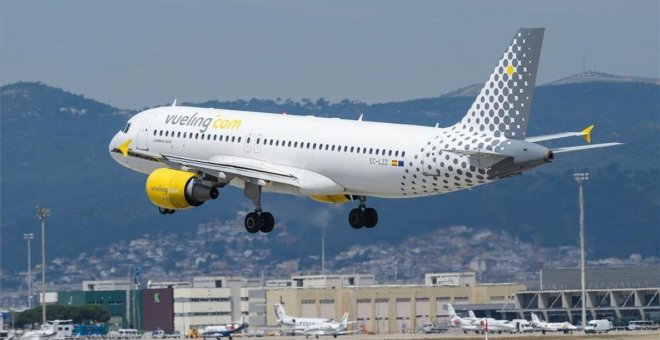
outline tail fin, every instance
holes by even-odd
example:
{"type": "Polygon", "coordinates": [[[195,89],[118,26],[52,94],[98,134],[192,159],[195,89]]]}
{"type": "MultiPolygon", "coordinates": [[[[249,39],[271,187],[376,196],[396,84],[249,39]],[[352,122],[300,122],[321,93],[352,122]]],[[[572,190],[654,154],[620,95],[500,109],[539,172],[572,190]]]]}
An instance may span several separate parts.
{"type": "Polygon", "coordinates": [[[541,48],[544,32],[544,28],[520,28],[497,65],[467,113],[460,122],[453,126],[452,129],[466,130],[474,134],[521,139],[525,138],[527,130],[532,99],[534,91],[541,48]]]}
{"type": "Polygon", "coordinates": [[[476,319],[476,317],[475,313],[471,310],[469,310],[468,314],[470,319],[476,319]]]}
{"type": "Polygon", "coordinates": [[[452,305],[451,304],[447,304],[447,308],[450,318],[452,318],[456,316],[456,313],[452,305]]]}
{"type": "Polygon", "coordinates": [[[281,320],[285,318],[286,317],[286,313],[284,308],[283,305],[279,304],[275,304],[277,305],[274,305],[275,313],[278,319],[281,320]]]}
{"type": "Polygon", "coordinates": [[[346,329],[348,326],[348,312],[345,312],[343,315],[341,320],[339,324],[341,329],[346,329]]]}
{"type": "Polygon", "coordinates": [[[540,321],[538,317],[535,313],[531,313],[532,323],[534,324],[538,324],[540,321]]]}

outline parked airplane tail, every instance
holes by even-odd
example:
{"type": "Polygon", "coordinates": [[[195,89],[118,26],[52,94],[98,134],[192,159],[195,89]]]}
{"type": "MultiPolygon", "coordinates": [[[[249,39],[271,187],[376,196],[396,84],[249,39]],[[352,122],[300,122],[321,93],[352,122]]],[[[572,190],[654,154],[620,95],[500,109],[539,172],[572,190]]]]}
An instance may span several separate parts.
{"type": "Polygon", "coordinates": [[[538,317],[535,313],[531,313],[532,322],[533,324],[537,324],[541,322],[540,321],[538,317]]]}
{"type": "Polygon", "coordinates": [[[456,316],[456,314],[455,310],[451,304],[447,304],[447,308],[450,318],[452,318],[456,316]]]}
{"type": "Polygon", "coordinates": [[[469,317],[469,318],[474,319],[476,319],[476,317],[475,313],[471,310],[470,309],[468,313],[469,317]]]}
{"type": "Polygon", "coordinates": [[[285,318],[286,317],[286,313],[284,308],[283,305],[279,304],[275,304],[277,305],[274,305],[275,313],[279,321],[285,318]]]}
{"type": "Polygon", "coordinates": [[[534,91],[541,48],[544,32],[544,28],[523,28],[518,30],[507,49],[467,113],[460,122],[452,126],[452,130],[465,130],[472,134],[519,139],[524,139],[527,132],[532,99],[534,91]]]}
{"type": "Polygon", "coordinates": [[[343,315],[341,320],[339,324],[341,329],[346,329],[348,326],[348,312],[345,312],[343,315]]]}

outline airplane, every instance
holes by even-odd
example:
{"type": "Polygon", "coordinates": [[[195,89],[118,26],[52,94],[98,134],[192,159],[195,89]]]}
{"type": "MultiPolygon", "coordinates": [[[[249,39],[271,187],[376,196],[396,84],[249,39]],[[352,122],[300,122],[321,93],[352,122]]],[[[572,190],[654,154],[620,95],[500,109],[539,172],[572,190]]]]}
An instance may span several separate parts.
{"type": "Polygon", "coordinates": [[[348,314],[349,313],[345,312],[340,322],[327,322],[316,324],[311,325],[303,330],[298,332],[303,334],[307,338],[311,335],[315,336],[316,339],[323,335],[330,335],[336,338],[337,336],[359,332],[360,331],[347,331],[348,323],[348,314]]]}
{"type": "Polygon", "coordinates": [[[274,304],[275,313],[277,317],[279,324],[283,326],[287,326],[294,330],[302,331],[312,326],[332,323],[332,319],[324,318],[314,318],[296,317],[287,315],[285,310],[282,304],[274,304]]]}
{"type": "Polygon", "coordinates": [[[558,332],[559,330],[565,334],[571,333],[575,330],[577,330],[577,327],[568,322],[554,322],[552,323],[544,321],[541,321],[535,313],[531,313],[532,320],[531,322],[533,327],[537,328],[541,330],[544,335],[546,331],[558,332]]]}
{"type": "Polygon", "coordinates": [[[516,331],[516,327],[507,320],[497,320],[493,318],[477,318],[473,311],[471,309],[469,312],[469,318],[473,320],[478,329],[483,333],[487,330],[488,332],[493,333],[498,333],[507,332],[512,333],[516,331]]]}
{"type": "Polygon", "coordinates": [[[236,322],[233,322],[229,324],[216,326],[217,325],[208,326],[203,329],[201,336],[203,339],[210,338],[215,338],[219,340],[223,337],[226,337],[230,340],[234,339],[233,338],[232,334],[241,331],[249,326],[245,321],[245,315],[242,315],[240,321],[236,322]]]}
{"type": "Polygon", "coordinates": [[[476,324],[476,318],[473,317],[473,313],[469,318],[463,318],[458,315],[455,310],[451,304],[447,304],[447,307],[450,318],[450,327],[454,327],[463,330],[463,333],[467,334],[469,331],[473,331],[478,334],[480,332],[480,328],[476,324]]]}
{"type": "Polygon", "coordinates": [[[163,215],[199,206],[208,201],[216,199],[227,185],[240,188],[256,207],[244,217],[244,227],[250,233],[270,233],[276,224],[273,214],[262,209],[262,191],[307,196],[317,201],[332,204],[356,202],[358,206],[349,211],[348,220],[352,228],[374,228],[378,222],[378,212],[372,207],[367,207],[367,197],[392,198],[413,198],[454,192],[494,182],[552,162],[558,154],[618,145],[622,143],[590,144],[593,125],[581,131],[529,137],[527,132],[544,28],[521,28],[516,33],[479,94],[463,118],[455,124],[445,128],[363,121],[361,117],[353,120],[180,106],[175,105],[148,109],[133,116],[108,144],[111,157],[122,166],[148,175],[145,188],[147,196],[163,215]],[[577,146],[550,148],[537,143],[582,135],[588,144],[577,146]]]}

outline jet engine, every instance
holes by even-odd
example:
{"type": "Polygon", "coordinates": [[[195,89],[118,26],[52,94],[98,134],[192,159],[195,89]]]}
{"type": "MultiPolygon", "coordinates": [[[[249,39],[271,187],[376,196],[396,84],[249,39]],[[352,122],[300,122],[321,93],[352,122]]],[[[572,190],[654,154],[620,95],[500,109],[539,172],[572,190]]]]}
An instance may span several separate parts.
{"type": "Polygon", "coordinates": [[[194,173],[166,168],[161,168],[152,172],[148,177],[146,183],[146,188],[147,196],[153,204],[163,209],[178,210],[201,205],[206,201],[217,198],[219,193],[217,188],[208,186],[202,183],[194,173]]]}

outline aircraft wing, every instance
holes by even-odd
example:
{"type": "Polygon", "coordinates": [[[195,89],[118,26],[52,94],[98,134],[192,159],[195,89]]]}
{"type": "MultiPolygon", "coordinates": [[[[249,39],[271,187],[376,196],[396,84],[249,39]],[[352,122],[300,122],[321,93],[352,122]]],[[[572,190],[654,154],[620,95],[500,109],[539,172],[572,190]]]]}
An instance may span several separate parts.
{"type": "Polygon", "coordinates": [[[214,156],[207,160],[202,160],[162,154],[163,162],[171,166],[178,167],[184,167],[200,171],[214,177],[217,177],[222,179],[230,177],[240,177],[244,179],[261,180],[268,182],[274,182],[286,184],[296,187],[301,186],[296,176],[287,167],[241,157],[229,156],[214,156]]]}

